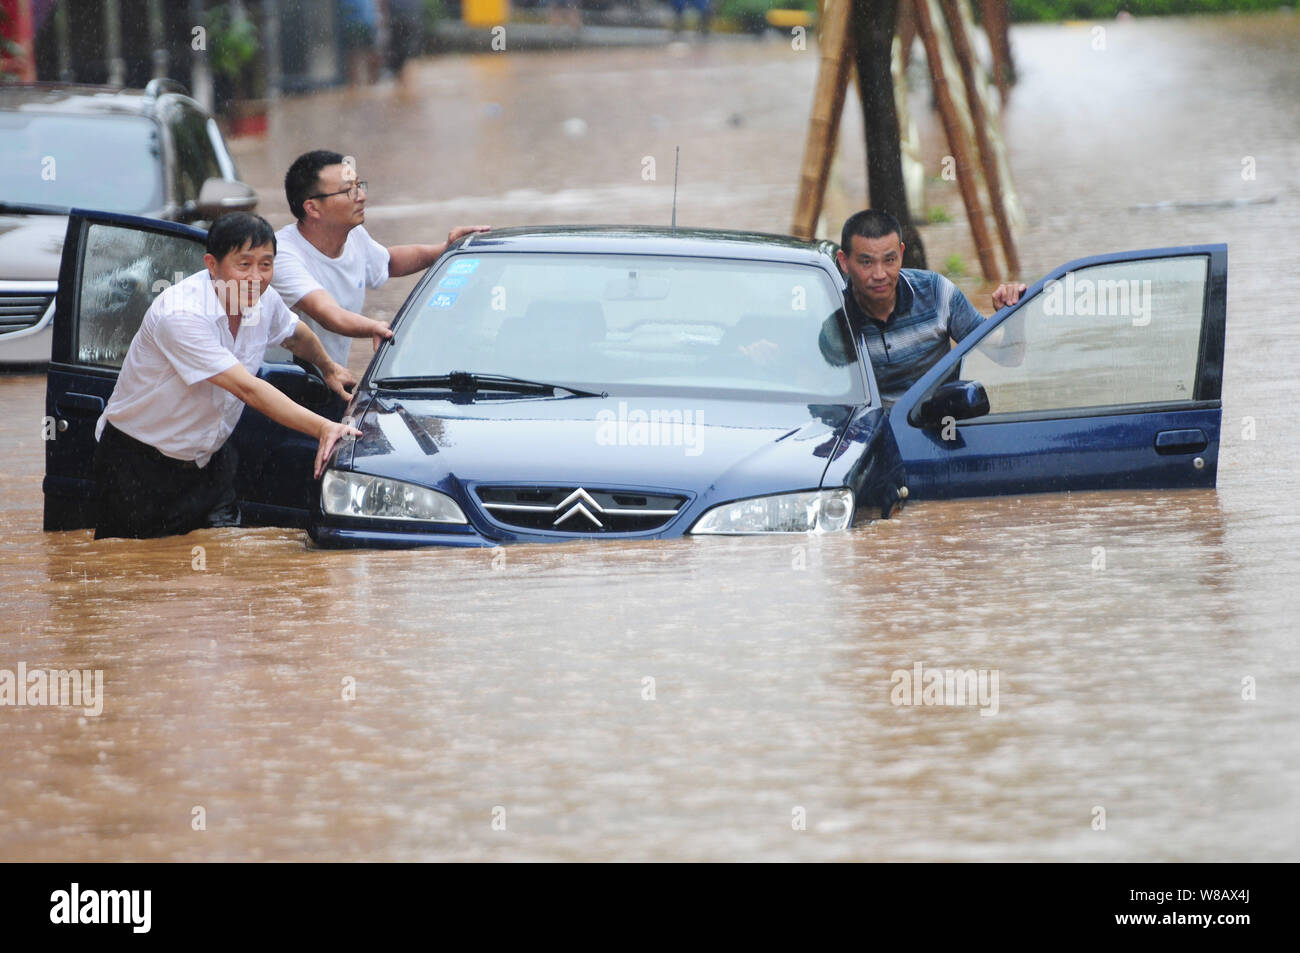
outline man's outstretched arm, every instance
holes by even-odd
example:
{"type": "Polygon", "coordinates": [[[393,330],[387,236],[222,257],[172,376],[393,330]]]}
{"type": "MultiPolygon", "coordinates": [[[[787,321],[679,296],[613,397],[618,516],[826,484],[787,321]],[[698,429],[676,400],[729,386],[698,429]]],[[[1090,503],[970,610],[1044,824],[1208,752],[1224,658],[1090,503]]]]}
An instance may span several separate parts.
{"type": "MultiPolygon", "coordinates": [[[[1002,366],[1019,366],[1023,360],[1025,351],[1023,311],[1004,321],[981,341],[980,348],[991,359],[1002,366]]],[[[1012,283],[1000,284],[991,295],[995,308],[1000,309],[1017,304],[1028,286],[1022,283],[1012,283]]]]}
{"type": "Polygon", "coordinates": [[[299,405],[272,385],[254,376],[241,364],[237,363],[227,370],[208,378],[210,382],[228,391],[245,403],[280,424],[318,439],[318,449],[315,460],[314,476],[320,478],[326,463],[336,444],[346,435],[360,436],[361,432],[354,427],[331,421],[299,405]]]}
{"type": "Polygon", "coordinates": [[[389,256],[389,277],[399,277],[422,271],[430,267],[446,250],[452,244],[464,236],[474,232],[489,231],[491,226],[483,225],[457,226],[450,231],[446,242],[435,245],[423,245],[413,244],[392,246],[388,248],[389,256]]]}
{"type": "MultiPolygon", "coordinates": [[[[985,335],[978,346],[981,352],[997,363],[1006,366],[1018,366],[1024,358],[1023,321],[1018,316],[1010,321],[1006,321],[985,335]]],[[[953,313],[950,326],[950,333],[953,340],[960,341],[983,324],[986,318],[976,310],[960,291],[954,288],[952,302],[953,313]]],[[[1025,285],[1005,284],[998,287],[993,294],[994,305],[1003,300],[1002,308],[1018,301],[1025,285]]]]}
{"type": "Polygon", "coordinates": [[[356,384],[356,379],[347,369],[330,358],[316,334],[304,322],[298,322],[292,335],[281,342],[281,346],[296,356],[316,366],[320,371],[326,384],[345,400],[351,399],[351,390],[356,384]]]}
{"type": "Polygon", "coordinates": [[[345,309],[325,289],[318,289],[305,295],[297,301],[295,307],[327,329],[349,337],[372,337],[376,349],[383,340],[392,337],[392,331],[383,323],[345,309]]]}

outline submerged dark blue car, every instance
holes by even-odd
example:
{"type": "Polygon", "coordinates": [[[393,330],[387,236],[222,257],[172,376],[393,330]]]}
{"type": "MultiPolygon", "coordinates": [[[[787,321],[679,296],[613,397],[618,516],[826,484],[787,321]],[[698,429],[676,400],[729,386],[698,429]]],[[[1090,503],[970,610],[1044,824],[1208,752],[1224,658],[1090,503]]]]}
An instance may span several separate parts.
{"type": "MultiPolygon", "coordinates": [[[[1226,290],[1226,246],[1173,248],[1089,258],[1058,269],[956,347],[891,408],[883,405],[869,364],[847,326],[833,245],[751,233],[640,228],[562,228],[499,230],[464,239],[423,277],[395,319],[393,340],[379,350],[345,410],[314,372],[272,352],[260,375],[318,413],[350,416],[363,435],[340,446],[321,481],[310,478],[316,443],[247,408],[234,436],[240,459],[238,482],[245,521],[302,527],[326,546],[491,545],[507,542],[720,534],[834,532],[897,511],[903,500],[1081,489],[1213,487],[1218,456],[1226,290]]],[[[46,400],[57,436],[46,445],[45,528],[68,529],[91,526],[93,428],[155,285],[202,268],[202,233],[184,226],[96,213],[74,213],[65,247],[46,400]]]]}

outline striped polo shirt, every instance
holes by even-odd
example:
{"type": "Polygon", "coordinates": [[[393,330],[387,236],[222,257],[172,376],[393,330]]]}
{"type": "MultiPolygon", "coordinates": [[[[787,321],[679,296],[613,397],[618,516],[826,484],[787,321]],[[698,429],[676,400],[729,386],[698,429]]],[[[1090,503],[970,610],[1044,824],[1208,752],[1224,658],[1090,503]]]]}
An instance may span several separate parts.
{"type": "Polygon", "coordinates": [[[890,406],[950,350],[949,338],[960,341],[985,319],[947,277],[930,271],[904,268],[900,270],[895,308],[886,322],[882,323],[866,315],[859,306],[850,288],[845,289],[846,313],[859,345],[867,350],[884,403],[890,406]]]}

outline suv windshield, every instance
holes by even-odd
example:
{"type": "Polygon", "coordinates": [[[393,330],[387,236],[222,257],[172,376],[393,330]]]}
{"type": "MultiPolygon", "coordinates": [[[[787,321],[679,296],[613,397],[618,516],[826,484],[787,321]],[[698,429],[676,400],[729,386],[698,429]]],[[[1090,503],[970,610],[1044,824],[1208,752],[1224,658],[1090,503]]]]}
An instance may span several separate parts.
{"type": "Polygon", "coordinates": [[[845,333],[840,294],[825,271],[810,265],[717,259],[588,254],[499,253],[455,255],[445,260],[405,307],[392,341],[371,374],[372,380],[443,375],[458,371],[575,385],[591,390],[653,391],[691,387],[759,392],[792,400],[813,397],[833,402],[864,402],[865,391],[855,357],[847,365],[834,356],[855,353],[845,333]]]}
{"type": "Polygon", "coordinates": [[[132,116],[68,116],[5,110],[0,113],[0,165],[6,170],[0,185],[0,202],[77,207],[136,214],[157,211],[163,206],[159,133],[157,125],[147,118],[132,116]]]}

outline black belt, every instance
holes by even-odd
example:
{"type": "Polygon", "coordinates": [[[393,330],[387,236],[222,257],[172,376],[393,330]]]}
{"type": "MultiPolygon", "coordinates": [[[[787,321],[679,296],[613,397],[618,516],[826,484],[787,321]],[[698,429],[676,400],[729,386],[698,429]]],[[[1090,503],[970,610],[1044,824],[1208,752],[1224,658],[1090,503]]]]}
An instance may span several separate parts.
{"type": "Polygon", "coordinates": [[[111,422],[105,420],[104,438],[111,436],[116,443],[120,444],[123,448],[166,465],[172,466],[178,469],[195,470],[201,469],[195,461],[182,460],[166,455],[153,446],[130,436],[114,426],[111,422]]]}

